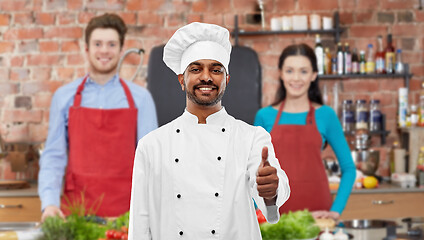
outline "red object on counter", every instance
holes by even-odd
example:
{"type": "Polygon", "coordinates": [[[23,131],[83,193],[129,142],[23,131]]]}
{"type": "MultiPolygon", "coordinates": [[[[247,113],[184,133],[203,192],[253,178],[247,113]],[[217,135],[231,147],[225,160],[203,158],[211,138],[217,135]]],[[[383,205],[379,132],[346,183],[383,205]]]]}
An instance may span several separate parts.
{"type": "Polygon", "coordinates": [[[267,221],[266,220],[266,219],[262,213],[261,210],[257,209],[256,212],[257,217],[259,224],[261,224],[267,221]]]}
{"type": "MultiPolygon", "coordinates": [[[[118,216],[129,210],[133,162],[137,138],[137,110],[132,96],[128,87],[122,79],[119,79],[127,98],[129,108],[113,109],[98,109],[81,107],[82,93],[87,76],[78,87],[74,101],[74,105],[70,107],[68,128],[69,138],[69,158],[65,180],[65,188],[64,195],[72,202],[81,201],[81,193],[84,193],[84,203],[87,209],[95,206],[104,193],[104,196],[96,215],[104,217],[111,217],[118,216]]],[[[62,200],[62,206],[66,205],[66,201],[62,200]]],[[[67,213],[65,207],[63,212],[67,213]]]]}
{"type": "Polygon", "coordinates": [[[300,210],[308,209],[309,211],[322,210],[329,210],[332,203],[328,180],[321,156],[322,139],[315,122],[314,116],[315,110],[310,102],[310,107],[306,121],[306,125],[279,125],[280,119],[284,105],[282,101],[271,132],[272,141],[276,155],[282,168],[286,173],[290,182],[291,193],[289,198],[279,210],[280,214],[300,210]]]}

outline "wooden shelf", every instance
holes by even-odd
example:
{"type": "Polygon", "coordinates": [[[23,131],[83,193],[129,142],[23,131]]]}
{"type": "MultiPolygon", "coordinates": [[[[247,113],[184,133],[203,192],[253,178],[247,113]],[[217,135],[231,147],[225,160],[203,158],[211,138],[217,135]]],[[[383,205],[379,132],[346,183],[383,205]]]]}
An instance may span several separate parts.
{"type": "Polygon", "coordinates": [[[404,73],[400,74],[345,74],[341,75],[337,74],[329,75],[319,75],[319,79],[321,80],[325,80],[346,79],[385,79],[392,78],[392,79],[399,78],[403,78],[404,80],[405,86],[408,90],[409,88],[409,82],[413,75],[413,74],[410,73],[409,68],[409,64],[404,64],[404,73]]]}
{"type": "Polygon", "coordinates": [[[353,78],[351,79],[358,78],[371,78],[375,79],[384,78],[402,78],[407,77],[411,78],[413,75],[409,73],[404,73],[406,74],[346,74],[340,75],[336,74],[332,75],[319,75],[319,78],[322,79],[348,79],[353,78]]]}
{"type": "Polygon", "coordinates": [[[235,38],[235,45],[238,45],[238,40],[239,36],[249,36],[262,35],[285,34],[330,34],[334,35],[334,38],[336,43],[340,41],[340,37],[341,33],[346,29],[341,27],[340,26],[340,22],[339,13],[335,11],[334,16],[334,28],[332,29],[326,30],[322,29],[318,30],[305,30],[277,31],[264,31],[266,30],[258,31],[245,31],[239,28],[238,21],[238,15],[235,15],[235,25],[234,30],[231,35],[235,38]]]}
{"type": "MultiPolygon", "coordinates": [[[[239,30],[238,35],[241,36],[263,35],[282,34],[282,35],[287,34],[329,34],[342,33],[344,30],[344,28],[339,28],[339,29],[319,30],[300,30],[280,31],[249,31],[239,30]]],[[[235,32],[232,33],[235,34],[235,32]]]]}

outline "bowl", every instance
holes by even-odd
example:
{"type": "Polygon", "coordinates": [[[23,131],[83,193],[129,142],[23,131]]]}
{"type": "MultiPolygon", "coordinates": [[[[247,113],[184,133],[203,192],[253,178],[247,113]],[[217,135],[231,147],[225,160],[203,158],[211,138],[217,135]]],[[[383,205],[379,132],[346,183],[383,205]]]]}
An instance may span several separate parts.
{"type": "Polygon", "coordinates": [[[366,175],[374,175],[378,168],[380,155],[379,151],[375,150],[355,150],[351,152],[352,157],[357,169],[361,171],[366,175]]]}

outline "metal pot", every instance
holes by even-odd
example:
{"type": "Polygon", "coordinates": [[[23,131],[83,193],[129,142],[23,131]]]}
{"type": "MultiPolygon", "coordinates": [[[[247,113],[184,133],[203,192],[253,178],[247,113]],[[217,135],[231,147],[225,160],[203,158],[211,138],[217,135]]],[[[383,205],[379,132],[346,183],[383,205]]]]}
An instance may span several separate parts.
{"type": "Polygon", "coordinates": [[[353,150],[351,153],[352,157],[357,169],[362,171],[365,175],[374,175],[378,168],[379,164],[380,152],[376,150],[360,150],[356,149],[358,150],[353,150]]]}
{"type": "Polygon", "coordinates": [[[386,235],[386,228],[389,226],[397,226],[394,221],[377,220],[357,219],[352,220],[342,221],[338,226],[342,228],[348,233],[353,235],[355,240],[368,240],[383,239],[386,235]]]}

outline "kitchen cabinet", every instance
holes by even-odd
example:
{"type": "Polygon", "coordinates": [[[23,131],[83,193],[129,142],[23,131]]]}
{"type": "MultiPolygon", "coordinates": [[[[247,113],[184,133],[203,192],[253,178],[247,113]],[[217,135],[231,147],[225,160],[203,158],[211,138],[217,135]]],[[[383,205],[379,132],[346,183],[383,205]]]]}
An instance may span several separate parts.
{"type": "Polygon", "coordinates": [[[0,197],[0,222],[30,222],[34,221],[36,222],[40,221],[41,217],[41,203],[39,197],[0,197]]]}
{"type": "Polygon", "coordinates": [[[346,206],[346,207],[341,216],[341,220],[354,219],[380,219],[393,218],[416,217],[424,217],[424,192],[393,192],[391,193],[371,193],[351,194],[346,206]]]}

